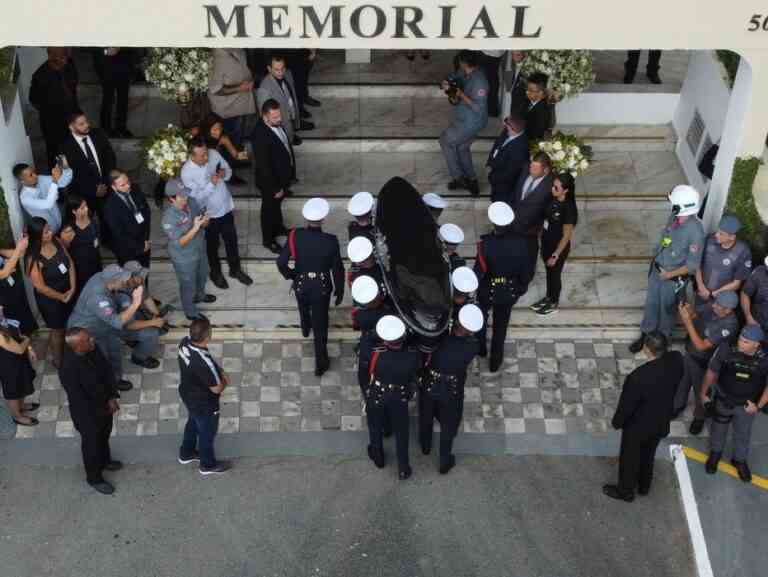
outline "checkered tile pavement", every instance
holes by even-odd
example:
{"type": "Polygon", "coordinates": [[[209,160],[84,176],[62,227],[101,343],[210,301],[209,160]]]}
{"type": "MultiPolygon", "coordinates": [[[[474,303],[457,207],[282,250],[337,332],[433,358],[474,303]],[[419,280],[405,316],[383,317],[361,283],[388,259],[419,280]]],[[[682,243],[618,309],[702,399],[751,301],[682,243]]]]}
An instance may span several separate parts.
{"type": "MultiPolygon", "coordinates": [[[[572,433],[606,434],[625,377],[643,360],[630,354],[624,342],[588,341],[544,341],[520,340],[507,344],[505,365],[498,374],[487,373],[487,360],[477,358],[467,383],[462,430],[468,433],[537,433],[557,435],[572,433]]],[[[357,432],[367,426],[357,380],[353,342],[330,342],[331,370],[321,378],[314,377],[314,362],[311,342],[262,341],[214,342],[209,348],[231,376],[232,384],[221,397],[220,433],[336,430],[357,432]]],[[[134,390],[122,393],[121,408],[114,434],[120,436],[177,434],[184,428],[186,411],[178,396],[179,377],[175,344],[163,344],[161,366],[153,370],[141,369],[125,359],[126,377],[134,383],[134,390]]],[[[43,361],[36,383],[35,399],[42,404],[37,416],[41,422],[38,427],[18,427],[17,438],[69,437],[76,435],[70,418],[66,396],[52,367],[43,361]]],[[[693,408],[689,407],[679,421],[673,422],[672,435],[685,436],[693,408]]]]}

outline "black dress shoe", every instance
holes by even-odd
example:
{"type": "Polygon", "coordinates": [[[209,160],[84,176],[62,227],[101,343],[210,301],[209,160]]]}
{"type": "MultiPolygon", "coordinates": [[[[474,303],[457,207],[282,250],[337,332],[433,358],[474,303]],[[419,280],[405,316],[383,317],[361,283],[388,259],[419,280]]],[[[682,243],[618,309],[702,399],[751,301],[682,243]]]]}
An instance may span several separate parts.
{"type": "Polygon", "coordinates": [[[494,373],[498,372],[502,364],[502,360],[492,360],[489,365],[489,372],[494,373]]]}
{"type": "Polygon", "coordinates": [[[369,458],[371,459],[377,468],[384,468],[386,463],[384,454],[381,449],[375,449],[372,445],[368,445],[367,450],[369,458]]]}
{"type": "Polygon", "coordinates": [[[448,473],[455,465],[456,461],[454,456],[456,455],[450,454],[448,463],[441,464],[439,468],[439,473],[443,475],[448,473]]]}
{"type": "Polygon", "coordinates": [[[276,254],[280,254],[282,249],[278,243],[274,242],[272,244],[266,245],[262,245],[266,248],[272,252],[276,254]]]}
{"type": "Polygon", "coordinates": [[[127,380],[123,379],[121,379],[117,381],[116,387],[118,390],[123,392],[132,390],[133,386],[131,382],[127,380]]]}
{"type": "Polygon", "coordinates": [[[427,455],[431,453],[432,446],[431,445],[431,441],[421,440],[420,444],[421,448],[422,454],[427,455]]]}
{"type": "Polygon", "coordinates": [[[751,471],[746,461],[739,461],[731,460],[732,465],[737,469],[738,475],[741,481],[749,484],[752,480],[752,476],[751,471]]]}
{"type": "Polygon", "coordinates": [[[36,402],[31,402],[29,403],[24,403],[23,408],[24,412],[32,412],[37,411],[40,407],[40,403],[36,402]]]}
{"type": "Polygon", "coordinates": [[[149,369],[154,369],[159,367],[160,363],[158,360],[152,357],[148,357],[143,359],[140,359],[132,355],[130,360],[135,364],[144,368],[149,369]]]}
{"type": "Polygon", "coordinates": [[[248,181],[245,180],[241,177],[233,173],[229,181],[228,182],[229,185],[236,186],[243,186],[248,184],[248,181]]]}
{"type": "Polygon", "coordinates": [[[448,183],[447,188],[450,190],[454,190],[467,189],[467,181],[463,178],[458,178],[460,179],[455,179],[448,183]]]}
{"type": "Polygon", "coordinates": [[[248,275],[241,269],[234,271],[230,271],[229,276],[236,279],[242,284],[246,286],[250,286],[253,282],[252,278],[248,275]]]}
{"type": "Polygon", "coordinates": [[[467,185],[467,188],[471,195],[474,196],[478,196],[479,194],[479,185],[478,180],[468,180],[466,181],[467,185]]]}
{"type": "Polygon", "coordinates": [[[302,324],[301,328],[302,336],[305,338],[309,337],[311,331],[311,327],[309,326],[303,326],[302,324]]]}
{"type": "Polygon", "coordinates": [[[323,104],[320,101],[310,96],[306,96],[304,99],[304,103],[307,105],[315,107],[319,107],[323,104]]]}
{"type": "Polygon", "coordinates": [[[309,111],[304,108],[303,107],[300,111],[300,117],[303,119],[307,119],[312,118],[312,115],[309,111]]]}
{"type": "Polygon", "coordinates": [[[650,487],[642,487],[637,489],[637,494],[642,496],[646,496],[648,495],[650,491],[650,487]]]}
{"type": "Polygon", "coordinates": [[[113,494],[115,490],[114,486],[110,483],[104,480],[97,482],[88,484],[98,492],[105,495],[109,495],[113,494]]]}
{"type": "Polygon", "coordinates": [[[404,469],[399,471],[398,476],[400,480],[405,480],[411,477],[412,473],[412,469],[409,465],[408,467],[404,469]]]}
{"type": "Polygon", "coordinates": [[[213,284],[218,288],[223,290],[230,288],[226,280],[221,273],[216,274],[210,274],[210,278],[213,284]]]}
{"type": "Polygon", "coordinates": [[[662,84],[662,81],[658,73],[648,73],[647,76],[648,80],[652,83],[658,85],[662,84]]]}
{"type": "Polygon", "coordinates": [[[711,452],[705,464],[705,470],[707,474],[715,474],[717,471],[719,462],[721,458],[722,454],[721,452],[711,452]]]}
{"type": "Polygon", "coordinates": [[[26,426],[31,427],[39,425],[39,421],[37,418],[27,415],[29,422],[23,422],[19,421],[14,418],[13,420],[15,424],[22,426],[26,426]]]}
{"type": "Polygon", "coordinates": [[[210,304],[216,301],[217,297],[215,295],[209,294],[205,294],[202,298],[193,300],[196,303],[201,303],[210,304]]]}
{"type": "Polygon", "coordinates": [[[486,358],[488,354],[487,347],[486,345],[482,344],[481,344],[478,352],[478,356],[482,358],[486,358]]]}
{"type": "Polygon", "coordinates": [[[298,135],[294,135],[292,142],[293,147],[294,146],[298,146],[301,145],[303,141],[298,135]]]}
{"type": "Polygon", "coordinates": [[[300,128],[297,129],[299,130],[306,131],[310,131],[315,129],[315,124],[311,122],[307,121],[302,121],[300,124],[300,128]]]}
{"type": "Polygon", "coordinates": [[[630,74],[626,73],[624,77],[623,82],[625,84],[633,84],[634,80],[634,74],[630,74]]]}
{"type": "Polygon", "coordinates": [[[702,432],[705,422],[703,419],[696,419],[692,421],[689,430],[690,434],[696,436],[702,432]]]}
{"type": "Polygon", "coordinates": [[[643,348],[645,344],[645,335],[641,334],[639,338],[633,342],[628,346],[628,349],[631,353],[636,354],[640,352],[643,348]]]}
{"type": "Polygon", "coordinates": [[[630,492],[629,493],[621,491],[619,487],[615,485],[608,484],[603,486],[603,493],[607,496],[614,499],[621,500],[628,502],[634,501],[634,493],[630,492]]]}
{"type": "Polygon", "coordinates": [[[320,377],[328,370],[330,366],[330,362],[327,360],[317,362],[315,370],[315,376],[320,377]]]}
{"type": "Polygon", "coordinates": [[[105,470],[110,471],[117,471],[122,469],[123,468],[123,464],[121,461],[117,460],[110,460],[104,467],[105,470]]]}

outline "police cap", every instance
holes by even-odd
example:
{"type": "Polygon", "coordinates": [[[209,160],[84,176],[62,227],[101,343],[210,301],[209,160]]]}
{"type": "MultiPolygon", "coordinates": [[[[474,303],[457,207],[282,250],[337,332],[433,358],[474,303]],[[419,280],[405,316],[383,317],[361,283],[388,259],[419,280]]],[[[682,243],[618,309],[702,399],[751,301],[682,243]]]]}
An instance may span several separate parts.
{"type": "Polygon", "coordinates": [[[101,273],[102,279],[105,283],[122,282],[127,282],[131,277],[133,275],[116,264],[111,264],[106,266],[101,273]]]}
{"type": "Polygon", "coordinates": [[[715,303],[726,308],[730,309],[734,309],[738,306],[739,298],[736,292],[732,291],[723,291],[717,295],[715,299],[715,303]]]}

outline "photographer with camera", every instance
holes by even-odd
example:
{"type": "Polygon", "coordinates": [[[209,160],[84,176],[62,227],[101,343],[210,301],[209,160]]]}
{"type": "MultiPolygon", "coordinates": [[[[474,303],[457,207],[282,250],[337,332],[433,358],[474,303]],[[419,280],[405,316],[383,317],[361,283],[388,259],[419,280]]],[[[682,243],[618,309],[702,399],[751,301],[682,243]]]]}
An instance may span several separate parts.
{"type": "Polygon", "coordinates": [[[466,189],[475,197],[480,193],[471,153],[471,146],[478,133],[487,126],[488,118],[487,100],[489,89],[488,82],[483,72],[479,67],[480,62],[479,53],[471,50],[462,50],[457,57],[459,69],[441,83],[441,87],[448,97],[450,102],[456,105],[453,123],[440,135],[440,145],[446,160],[452,180],[448,185],[449,190],[466,189]]]}

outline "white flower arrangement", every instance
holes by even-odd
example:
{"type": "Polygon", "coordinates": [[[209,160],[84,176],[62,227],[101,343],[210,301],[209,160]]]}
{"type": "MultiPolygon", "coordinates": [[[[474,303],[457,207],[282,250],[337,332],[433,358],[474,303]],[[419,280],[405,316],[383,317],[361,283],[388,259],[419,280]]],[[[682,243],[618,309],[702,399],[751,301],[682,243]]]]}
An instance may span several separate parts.
{"type": "Polygon", "coordinates": [[[212,53],[211,49],[201,48],[192,49],[180,48],[150,48],[148,57],[145,62],[145,74],[148,82],[158,87],[161,96],[168,100],[176,100],[180,102],[188,102],[194,93],[205,92],[208,87],[212,53]]]}
{"type": "Polygon", "coordinates": [[[548,88],[552,101],[557,101],[580,94],[590,86],[595,81],[595,75],[593,71],[593,58],[591,52],[587,50],[558,51],[554,50],[533,50],[528,52],[526,57],[523,61],[521,71],[526,77],[536,72],[545,73],[549,78],[548,88]]]}
{"type": "Polygon", "coordinates": [[[547,153],[552,161],[553,172],[557,174],[568,172],[575,178],[589,168],[592,155],[591,148],[578,138],[572,135],[568,135],[558,132],[552,136],[534,143],[531,151],[532,153],[543,152],[547,153]]]}
{"type": "Polygon", "coordinates": [[[188,152],[187,148],[188,136],[183,130],[171,124],[164,128],[160,129],[142,143],[142,153],[146,167],[164,180],[168,180],[179,175],[181,168],[188,158],[188,152]]]}

